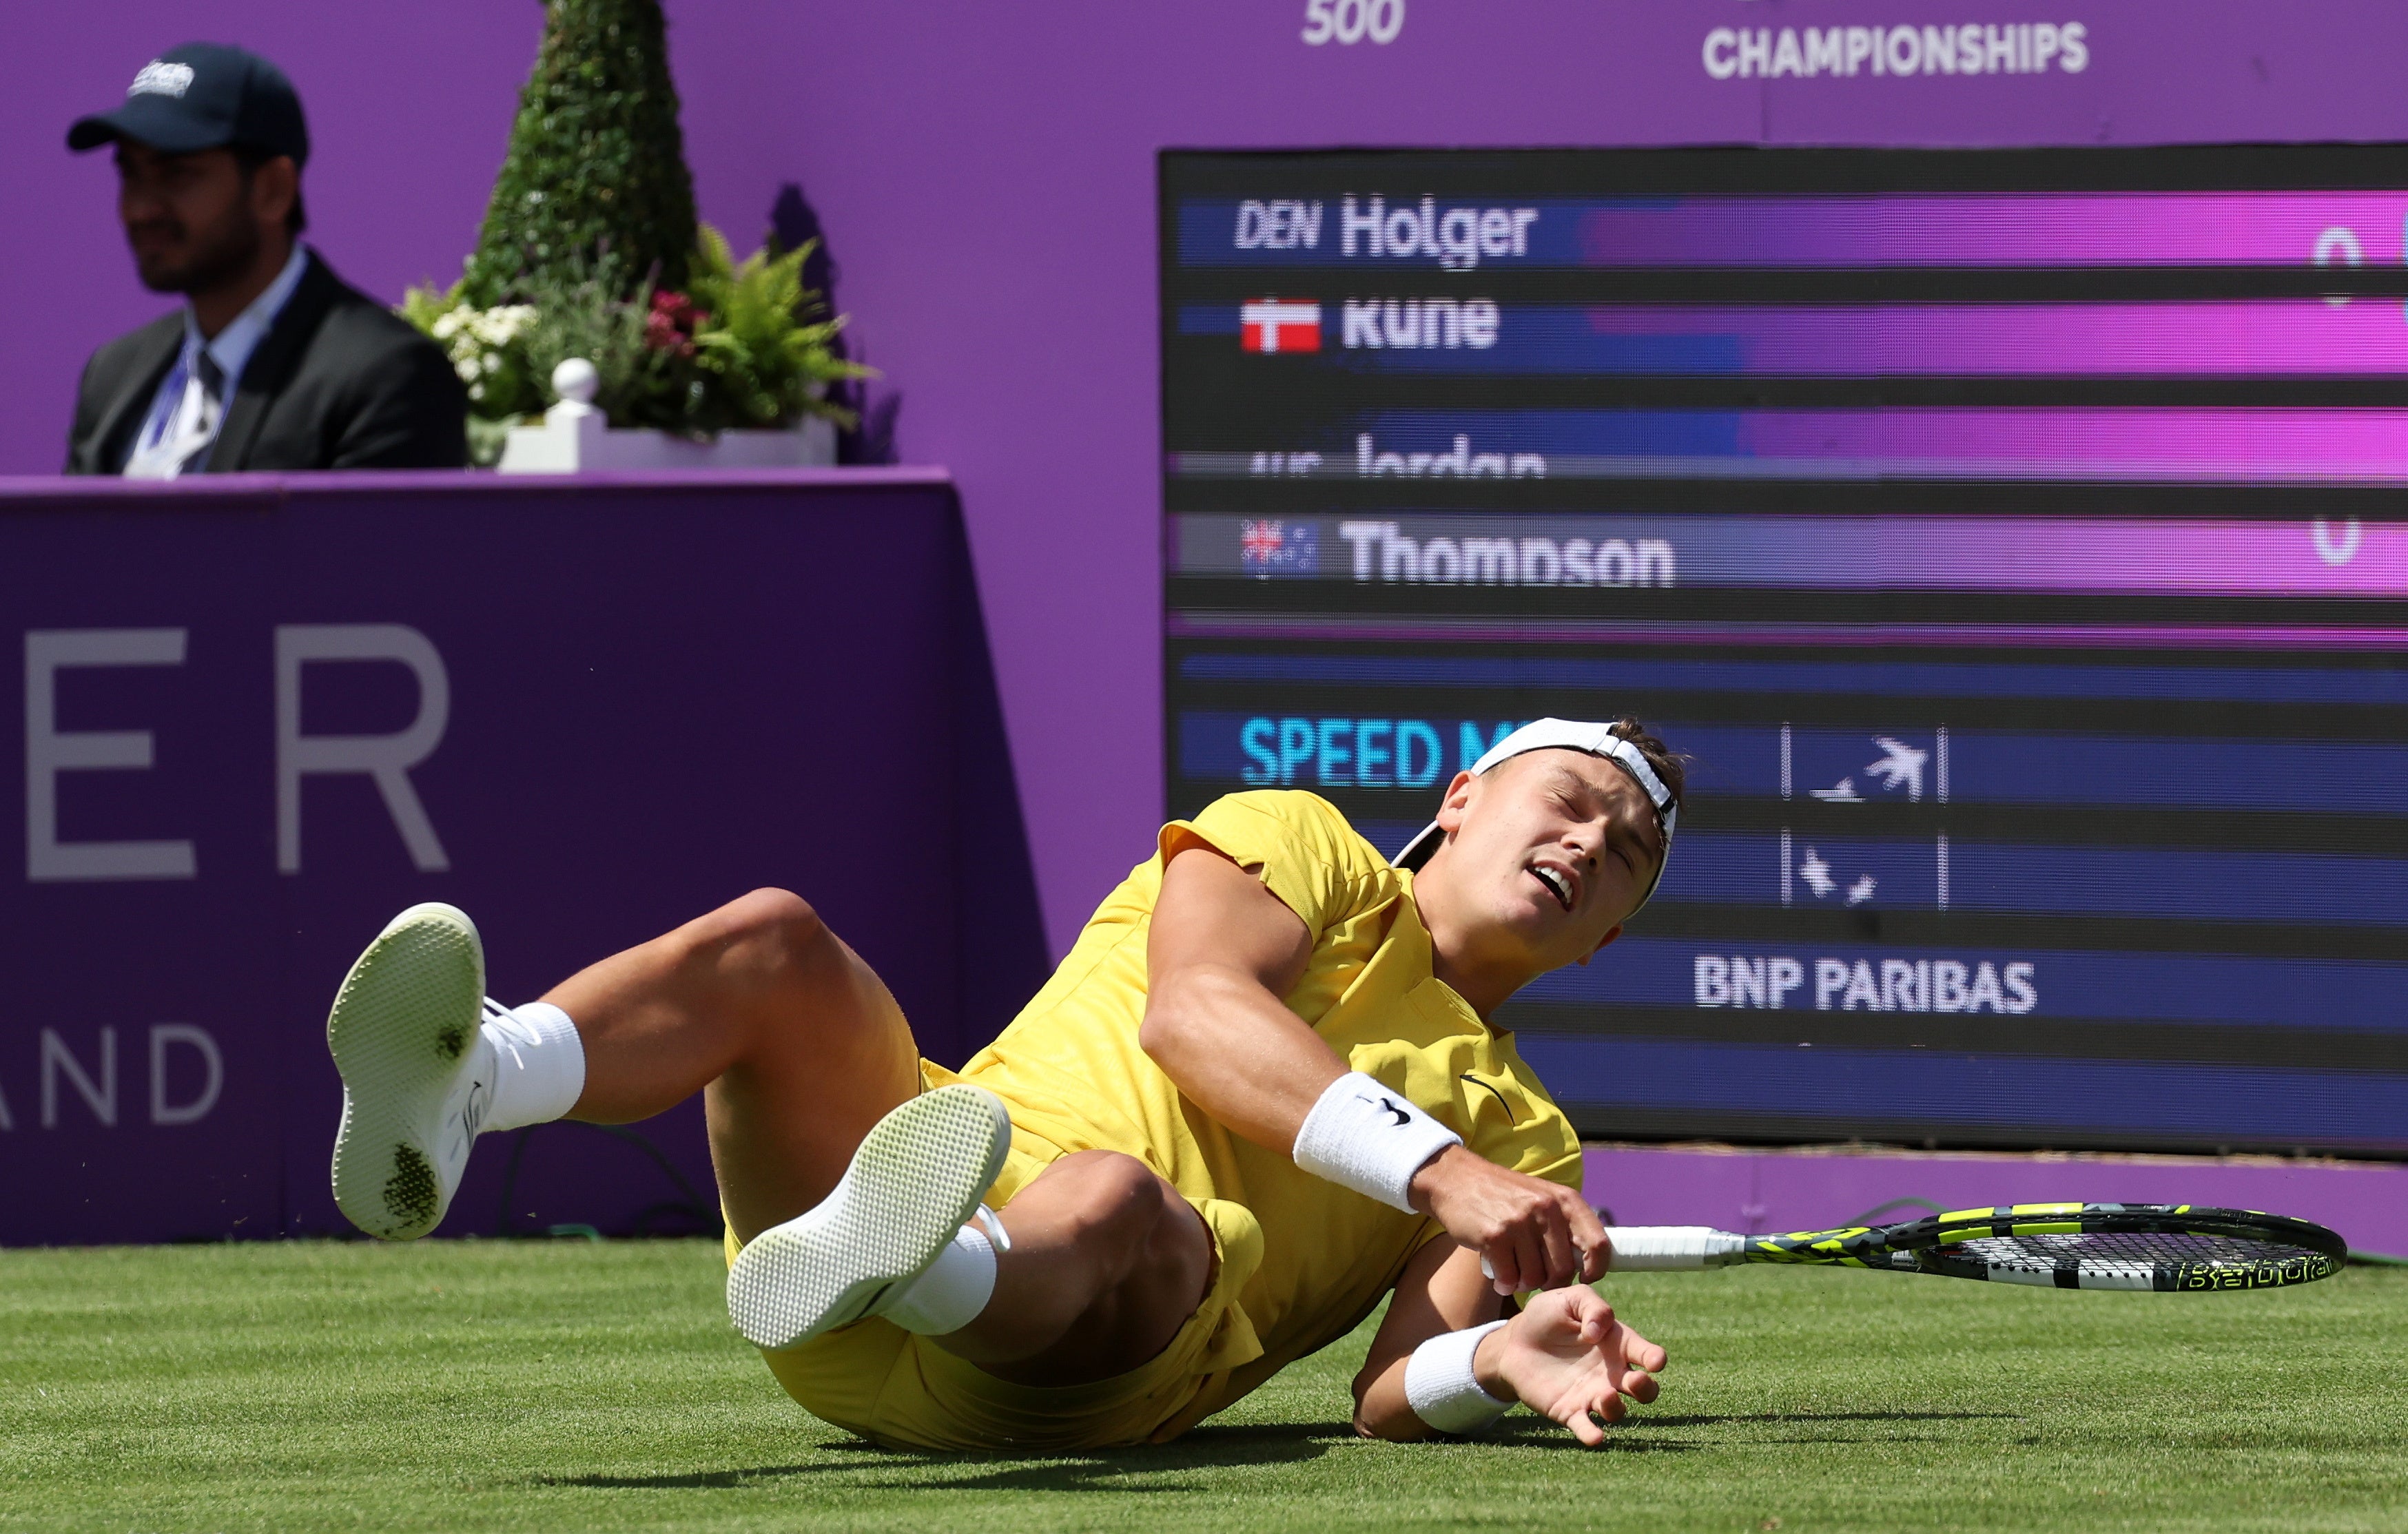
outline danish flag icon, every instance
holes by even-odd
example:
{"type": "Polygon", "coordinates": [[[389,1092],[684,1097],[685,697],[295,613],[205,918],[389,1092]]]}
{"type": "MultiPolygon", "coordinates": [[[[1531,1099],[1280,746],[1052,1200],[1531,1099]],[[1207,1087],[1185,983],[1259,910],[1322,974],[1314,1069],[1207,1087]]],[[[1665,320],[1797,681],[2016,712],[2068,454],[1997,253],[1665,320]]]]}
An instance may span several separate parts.
{"type": "Polygon", "coordinates": [[[1240,305],[1241,340],[1244,351],[1265,353],[1319,351],[1321,307],[1316,303],[1264,298],[1240,305]]]}

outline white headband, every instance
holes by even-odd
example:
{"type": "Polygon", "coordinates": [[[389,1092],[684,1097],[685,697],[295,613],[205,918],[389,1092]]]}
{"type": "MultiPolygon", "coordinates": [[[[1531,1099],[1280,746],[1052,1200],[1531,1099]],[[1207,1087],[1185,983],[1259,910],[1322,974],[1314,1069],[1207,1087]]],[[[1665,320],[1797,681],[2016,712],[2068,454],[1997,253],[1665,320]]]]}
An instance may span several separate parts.
{"type": "MultiPolygon", "coordinates": [[[[1479,758],[1470,770],[1477,777],[1507,759],[1541,749],[1571,749],[1615,762],[1639,784],[1656,814],[1662,834],[1663,849],[1656,878],[1631,914],[1647,903],[1660,881],[1669,857],[1677,817],[1677,803],[1637,745],[1613,734],[1612,724],[1550,718],[1531,722],[1505,736],[1479,758]]],[[[1442,828],[1434,821],[1408,843],[1393,861],[1393,867],[1417,870],[1426,864],[1445,838],[1442,828]]]]}

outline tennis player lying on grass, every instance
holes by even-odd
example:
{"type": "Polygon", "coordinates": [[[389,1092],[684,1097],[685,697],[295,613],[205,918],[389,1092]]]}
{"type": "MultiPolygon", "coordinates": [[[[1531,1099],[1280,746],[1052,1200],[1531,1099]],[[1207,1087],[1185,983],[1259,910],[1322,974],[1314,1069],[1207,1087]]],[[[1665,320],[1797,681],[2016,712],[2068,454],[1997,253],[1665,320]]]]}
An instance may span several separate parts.
{"type": "Polygon", "coordinates": [[[1480,1431],[1519,1399],[1595,1444],[1628,1398],[1652,1401],[1665,1353],[1624,1326],[1592,1288],[1611,1253],[1582,1195],[1576,1135],[1490,1015],[1531,979],[1602,950],[1655,887],[1670,843],[1682,780],[1679,765],[1641,725],[1541,721],[1516,731],[1449,784],[1437,818],[1391,867],[1322,798],[1301,792],[1239,793],[1161,832],[1158,850],[1104,902],[1046,988],[958,1074],[923,1059],[887,987],[793,894],[762,890],[573,976],[538,1002],[508,1010],[483,997],[483,955],[467,917],[439,904],[405,910],[357,961],[335,1002],[328,1037],[347,1094],[333,1165],[337,1201],[363,1230],[395,1240],[423,1235],[442,1218],[476,1134],[567,1116],[606,1124],[643,1119],[702,1091],[728,1235],[730,1313],[789,1394],[815,1415],[882,1442],[924,1448],[1071,1450],[1168,1440],[1349,1330],[1395,1292],[1354,1387],[1358,1430],[1397,1441],[1480,1431]]]}

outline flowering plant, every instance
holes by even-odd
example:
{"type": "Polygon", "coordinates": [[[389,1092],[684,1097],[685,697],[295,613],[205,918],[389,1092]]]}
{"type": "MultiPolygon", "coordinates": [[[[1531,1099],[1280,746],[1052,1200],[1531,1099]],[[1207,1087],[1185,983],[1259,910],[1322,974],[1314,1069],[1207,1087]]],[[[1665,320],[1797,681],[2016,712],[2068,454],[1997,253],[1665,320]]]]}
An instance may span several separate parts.
{"type": "Polygon", "coordinates": [[[550,377],[560,361],[580,356],[593,362],[601,380],[595,402],[612,426],[654,428],[702,439],[732,427],[787,427],[812,414],[853,425],[852,413],[824,398],[829,382],[874,375],[836,355],[830,343],[844,322],[825,315],[818,294],[801,285],[800,269],[810,247],[782,253],[763,250],[738,265],[719,231],[702,225],[686,292],[655,288],[649,278],[631,281],[610,251],[553,275],[523,277],[509,304],[480,308],[466,302],[464,283],[440,291],[430,283],[410,290],[398,311],[443,348],[469,394],[471,454],[481,465],[497,461],[509,428],[553,403],[550,377]]]}
{"type": "Polygon", "coordinates": [[[471,401],[480,401],[489,394],[514,394],[521,380],[512,376],[522,361],[516,344],[535,320],[538,311],[530,305],[511,305],[480,310],[462,305],[434,317],[428,328],[434,338],[442,344],[467,389],[471,401]]]}
{"type": "Polygon", "coordinates": [[[480,309],[465,302],[458,285],[446,293],[428,284],[409,290],[398,312],[439,345],[466,387],[469,405],[467,420],[471,460],[487,467],[498,460],[509,428],[523,416],[544,409],[544,392],[534,373],[525,342],[539,314],[534,305],[520,304],[480,309]]]}
{"type": "Polygon", "coordinates": [[[645,330],[645,343],[655,350],[672,352],[681,358],[692,358],[697,350],[694,338],[698,325],[707,324],[711,317],[682,294],[665,290],[652,292],[645,330]]]}

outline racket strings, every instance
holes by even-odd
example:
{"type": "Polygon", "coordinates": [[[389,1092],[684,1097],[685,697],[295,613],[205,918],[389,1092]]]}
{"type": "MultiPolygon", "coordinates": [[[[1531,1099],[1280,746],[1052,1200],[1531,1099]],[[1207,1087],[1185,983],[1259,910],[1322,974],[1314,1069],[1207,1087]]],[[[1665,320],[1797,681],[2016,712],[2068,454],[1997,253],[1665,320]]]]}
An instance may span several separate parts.
{"type": "Polygon", "coordinates": [[[2001,1269],[2051,1273],[2070,1261],[2091,1272],[2124,1272],[2140,1275],[2172,1268],[2245,1269],[2319,1255],[2305,1248],[2281,1243],[2191,1232],[2086,1232],[2063,1234],[1982,1237],[1941,1248],[1942,1254],[2001,1269]]]}

